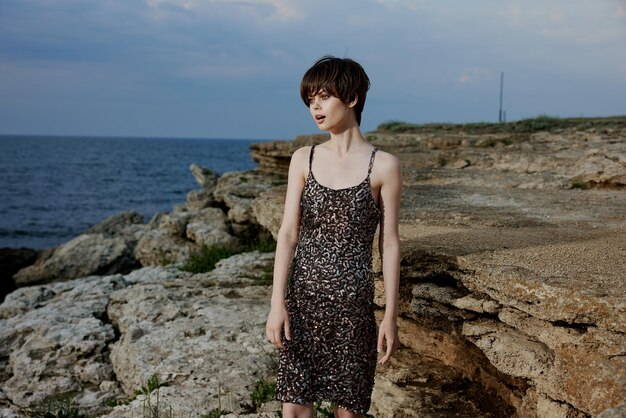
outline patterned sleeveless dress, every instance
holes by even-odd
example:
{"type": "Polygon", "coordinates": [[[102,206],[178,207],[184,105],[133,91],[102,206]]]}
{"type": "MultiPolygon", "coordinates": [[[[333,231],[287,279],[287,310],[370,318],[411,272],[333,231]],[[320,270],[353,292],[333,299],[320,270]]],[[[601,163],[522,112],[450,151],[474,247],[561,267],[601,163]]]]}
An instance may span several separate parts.
{"type": "Polygon", "coordinates": [[[301,213],[299,238],[286,287],[285,302],[290,322],[291,340],[286,340],[283,329],[281,338],[286,348],[279,350],[279,364],[274,399],[286,402],[303,404],[309,402],[326,400],[355,413],[366,414],[370,407],[377,357],[377,328],[374,310],[374,290],[372,266],[372,254],[373,238],[382,213],[373,199],[370,182],[370,176],[377,147],[372,150],[367,176],[360,184],[342,189],[332,189],[318,183],[311,170],[315,145],[312,145],[309,158],[309,172],[302,192],[300,204],[301,213]]]}

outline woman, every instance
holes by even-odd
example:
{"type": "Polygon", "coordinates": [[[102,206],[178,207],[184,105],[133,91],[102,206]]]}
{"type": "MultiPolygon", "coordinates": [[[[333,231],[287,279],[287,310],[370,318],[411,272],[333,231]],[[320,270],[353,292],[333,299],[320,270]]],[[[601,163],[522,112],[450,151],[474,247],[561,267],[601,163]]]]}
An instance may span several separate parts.
{"type": "Polygon", "coordinates": [[[283,418],[312,417],[314,401],[327,400],[335,403],[335,417],[361,417],[369,410],[376,364],[384,364],[399,346],[397,330],[399,267],[398,219],[402,184],[399,158],[373,147],[366,141],[359,128],[370,80],[361,66],[351,59],[326,56],[318,60],[304,75],[300,89],[301,96],[319,129],[330,132],[330,140],[317,145],[301,147],[294,152],[290,162],[284,214],[277,241],[271,306],[266,328],[267,340],[281,349],[275,398],[283,402],[283,418]],[[385,314],[376,334],[372,257],[373,236],[378,226],[386,299],[385,314]],[[377,362],[377,353],[383,350],[386,344],[386,353],[377,362]]]}

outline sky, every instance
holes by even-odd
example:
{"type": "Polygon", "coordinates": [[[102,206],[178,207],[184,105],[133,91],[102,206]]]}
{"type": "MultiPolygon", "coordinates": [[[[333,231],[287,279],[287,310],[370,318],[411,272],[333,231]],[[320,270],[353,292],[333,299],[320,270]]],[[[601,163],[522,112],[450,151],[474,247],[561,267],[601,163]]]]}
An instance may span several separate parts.
{"type": "Polygon", "coordinates": [[[498,121],[500,74],[504,71],[504,108],[509,121],[546,114],[561,117],[626,115],[626,0],[268,0],[8,0],[0,2],[0,134],[282,139],[319,132],[299,96],[299,82],[305,71],[325,53],[360,61],[371,80],[361,127],[366,133],[384,121],[399,120],[413,123],[498,121]]]}

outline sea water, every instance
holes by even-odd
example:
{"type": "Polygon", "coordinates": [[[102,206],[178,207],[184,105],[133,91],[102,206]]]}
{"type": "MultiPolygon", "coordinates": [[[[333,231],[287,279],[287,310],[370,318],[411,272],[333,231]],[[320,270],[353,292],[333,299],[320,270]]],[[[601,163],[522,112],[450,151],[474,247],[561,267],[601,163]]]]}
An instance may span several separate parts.
{"type": "Polygon", "coordinates": [[[250,155],[249,145],[263,140],[224,139],[65,137],[61,136],[5,136],[0,136],[0,247],[28,247],[38,249],[48,248],[66,242],[111,215],[127,210],[142,214],[146,223],[156,212],[171,211],[174,205],[184,202],[189,191],[201,188],[189,170],[191,162],[211,169],[219,173],[252,169],[256,166],[250,155]]]}

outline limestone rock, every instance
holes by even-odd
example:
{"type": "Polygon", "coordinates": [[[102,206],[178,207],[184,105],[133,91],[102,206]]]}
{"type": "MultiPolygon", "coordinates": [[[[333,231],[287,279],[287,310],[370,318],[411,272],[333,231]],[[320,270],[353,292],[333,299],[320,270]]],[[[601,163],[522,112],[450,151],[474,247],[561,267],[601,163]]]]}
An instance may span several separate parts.
{"type": "Polygon", "coordinates": [[[95,234],[83,234],[57,247],[52,251],[44,254],[32,265],[18,271],[14,276],[17,287],[35,284],[66,280],[96,274],[101,275],[119,272],[126,273],[139,266],[132,252],[132,248],[124,238],[118,236],[114,237],[108,237],[100,233],[95,234]]]}
{"type": "Polygon", "coordinates": [[[262,173],[273,176],[277,175],[286,179],[291,158],[294,151],[300,147],[320,143],[328,139],[328,135],[321,134],[319,135],[302,135],[297,137],[292,141],[271,141],[256,143],[250,145],[251,155],[252,159],[258,164],[258,170],[262,173]]]}
{"type": "Polygon", "coordinates": [[[95,225],[89,228],[85,233],[90,234],[102,234],[108,237],[125,236],[127,239],[137,241],[136,232],[141,231],[143,227],[143,215],[137,212],[131,211],[124,211],[117,214],[112,215],[95,225]]]}
{"type": "Polygon", "coordinates": [[[251,204],[252,210],[257,222],[270,231],[275,240],[278,238],[278,234],[282,221],[284,206],[284,202],[286,191],[286,186],[278,186],[260,194],[251,204]]]}
{"type": "Polygon", "coordinates": [[[252,159],[257,163],[260,171],[267,174],[282,173],[286,175],[294,148],[293,144],[289,141],[269,141],[252,144],[250,146],[252,159]]]}
{"type": "Polygon", "coordinates": [[[187,193],[186,200],[186,205],[191,209],[201,209],[212,206],[215,202],[214,196],[212,191],[207,191],[205,188],[200,190],[193,190],[187,193]]]}
{"type": "Polygon", "coordinates": [[[211,191],[215,186],[219,177],[217,173],[210,169],[205,167],[199,166],[198,164],[192,163],[189,168],[197,182],[204,189],[211,191]]]}
{"type": "Polygon", "coordinates": [[[280,176],[275,175],[273,176],[263,175],[258,171],[253,170],[245,172],[227,172],[222,175],[218,181],[214,194],[217,201],[222,202],[229,208],[228,213],[228,219],[234,223],[245,224],[258,224],[257,220],[253,213],[252,206],[253,200],[263,192],[282,182],[280,176]]]}
{"type": "Polygon", "coordinates": [[[2,363],[0,378],[2,389],[11,403],[23,408],[48,395],[73,390],[78,392],[77,399],[81,406],[92,411],[98,410],[106,401],[119,394],[117,385],[113,383],[108,392],[99,392],[98,387],[102,382],[116,380],[108,358],[108,345],[116,339],[114,328],[105,319],[109,293],[126,285],[122,275],[114,275],[102,278],[95,276],[36,287],[21,288],[10,294],[0,308],[0,356],[2,363]]]}
{"type": "Polygon", "coordinates": [[[166,264],[171,262],[176,263],[182,263],[188,258],[192,251],[198,248],[196,245],[182,237],[171,235],[166,229],[152,229],[143,235],[137,244],[134,255],[137,260],[144,266],[150,266],[166,264]]]}
{"type": "Polygon", "coordinates": [[[623,403],[613,408],[609,408],[604,411],[597,416],[597,418],[623,418],[626,414],[626,403],[623,403]]]}
{"type": "Polygon", "coordinates": [[[463,335],[469,337],[486,355],[489,359],[498,369],[512,376],[536,379],[541,375],[548,373],[554,361],[554,353],[542,344],[535,341],[514,329],[495,321],[485,319],[463,323],[463,335]]]}
{"type": "Polygon", "coordinates": [[[170,213],[166,213],[162,214],[159,218],[158,224],[158,228],[163,229],[173,236],[182,237],[186,237],[186,231],[189,221],[192,217],[193,213],[186,211],[173,211],[170,213]]]}
{"type": "Polygon", "coordinates": [[[234,236],[230,235],[226,221],[226,217],[220,208],[205,208],[194,213],[190,218],[186,228],[186,236],[200,246],[203,245],[209,246],[223,245],[227,246],[234,245],[239,241],[234,236]]]}
{"type": "Polygon", "coordinates": [[[626,161],[621,160],[616,154],[615,156],[593,153],[582,157],[576,161],[572,170],[572,175],[571,180],[573,184],[584,184],[590,186],[626,187],[626,161]]]}
{"type": "MultiPolygon", "coordinates": [[[[6,401],[1,401],[5,411],[24,408],[43,397],[70,390],[76,391],[79,408],[90,415],[107,413],[111,416],[140,416],[146,397],[112,409],[104,404],[113,397],[123,400],[140,388],[153,373],[170,386],[158,388],[162,412],[169,412],[170,405],[177,416],[196,413],[207,414],[217,406],[218,384],[223,407],[242,415],[249,414],[252,388],[257,379],[267,379],[278,355],[265,339],[264,327],[268,312],[271,287],[255,281],[264,275],[273,258],[273,254],[252,252],[221,260],[214,271],[196,275],[178,270],[175,266],[144,267],[125,275],[93,276],[39,286],[23,287],[10,294],[0,308],[0,387],[6,401]]],[[[257,416],[272,416],[270,412],[257,416]]]]}

